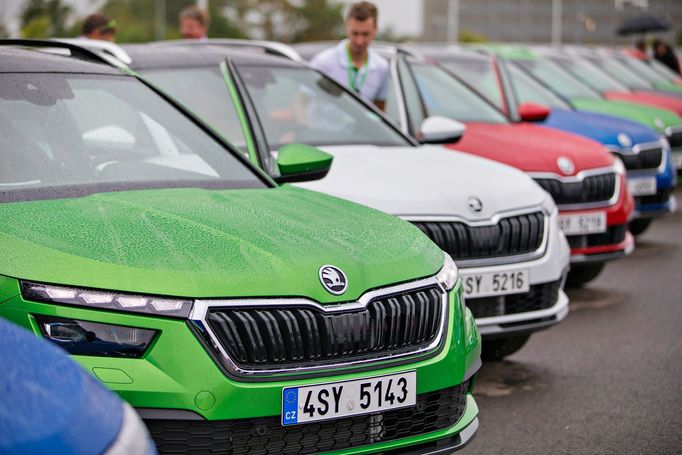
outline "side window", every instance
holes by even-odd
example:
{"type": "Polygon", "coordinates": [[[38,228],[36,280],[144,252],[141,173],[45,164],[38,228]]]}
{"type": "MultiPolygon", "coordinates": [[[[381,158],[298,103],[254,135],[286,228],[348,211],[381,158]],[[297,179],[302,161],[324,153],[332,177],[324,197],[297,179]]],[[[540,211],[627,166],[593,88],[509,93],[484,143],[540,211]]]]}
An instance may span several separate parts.
{"type": "Polygon", "coordinates": [[[409,133],[418,138],[420,127],[426,117],[426,115],[420,95],[419,90],[408,66],[404,59],[400,58],[398,65],[398,70],[401,80],[408,118],[409,126],[409,133]]]}
{"type": "Polygon", "coordinates": [[[398,98],[396,94],[396,85],[394,81],[393,77],[389,77],[389,79],[387,82],[387,96],[385,102],[385,114],[396,122],[400,124],[400,111],[398,102],[398,98]]]}

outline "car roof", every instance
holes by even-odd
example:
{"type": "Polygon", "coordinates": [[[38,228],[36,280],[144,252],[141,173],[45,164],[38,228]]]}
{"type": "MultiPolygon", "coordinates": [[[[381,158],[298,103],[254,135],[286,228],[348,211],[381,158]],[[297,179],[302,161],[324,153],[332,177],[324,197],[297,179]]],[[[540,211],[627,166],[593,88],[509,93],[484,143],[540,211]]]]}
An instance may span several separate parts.
{"type": "Polygon", "coordinates": [[[120,70],[112,66],[102,63],[85,60],[76,56],[68,55],[68,51],[57,54],[49,49],[41,50],[26,48],[0,46],[0,59],[3,63],[0,66],[0,73],[32,72],[33,73],[76,73],[121,75],[125,74],[120,70]]]}
{"type": "Polygon", "coordinates": [[[209,43],[203,44],[187,44],[182,42],[175,44],[170,43],[161,45],[154,43],[122,46],[132,60],[131,68],[135,70],[141,70],[204,66],[213,66],[224,59],[228,58],[238,64],[255,64],[300,67],[298,63],[282,57],[272,56],[257,48],[244,48],[227,45],[209,43]]]}

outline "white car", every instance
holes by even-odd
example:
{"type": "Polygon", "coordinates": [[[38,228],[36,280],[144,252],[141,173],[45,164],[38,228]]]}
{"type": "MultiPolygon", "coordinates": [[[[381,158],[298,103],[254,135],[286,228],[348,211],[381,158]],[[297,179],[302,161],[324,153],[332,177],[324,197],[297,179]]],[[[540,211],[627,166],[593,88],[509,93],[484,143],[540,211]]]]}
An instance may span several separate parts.
{"type": "MultiPolygon", "coordinates": [[[[560,322],[568,314],[568,299],[562,288],[569,265],[569,248],[557,222],[557,209],[551,197],[523,172],[495,162],[431,145],[423,146],[404,134],[380,112],[344,88],[306,65],[277,57],[242,52],[209,40],[206,44],[129,46],[125,48],[132,60],[132,68],[189,107],[273,176],[277,177],[277,149],[292,142],[317,146],[334,157],[332,168],[322,180],[303,182],[300,186],[337,196],[393,214],[414,224],[454,258],[461,271],[467,305],[473,312],[483,338],[483,359],[499,359],[520,349],[532,333],[560,322]]],[[[438,142],[450,141],[464,132],[463,124],[440,118],[430,118],[423,128],[425,141],[438,142]]]]}

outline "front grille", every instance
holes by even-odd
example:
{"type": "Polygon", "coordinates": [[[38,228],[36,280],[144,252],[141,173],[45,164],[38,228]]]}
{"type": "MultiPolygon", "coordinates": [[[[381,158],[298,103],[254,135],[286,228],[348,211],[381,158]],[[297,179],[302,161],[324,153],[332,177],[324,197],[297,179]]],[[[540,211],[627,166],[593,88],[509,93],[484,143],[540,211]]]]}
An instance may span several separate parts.
{"type": "Polygon", "coordinates": [[[456,222],[412,222],[419,228],[435,243],[456,260],[479,259],[523,254],[535,252],[541,247],[544,236],[545,215],[540,212],[503,218],[497,224],[485,226],[470,226],[464,223],[456,222]]]}
{"type": "Polygon", "coordinates": [[[535,181],[545,190],[550,193],[557,205],[564,205],[594,203],[609,201],[613,196],[616,190],[617,177],[615,173],[602,174],[586,177],[582,181],[570,182],[563,182],[557,179],[549,178],[536,178],[535,181]]]}
{"type": "Polygon", "coordinates": [[[515,294],[500,296],[476,298],[466,298],[466,304],[475,318],[481,318],[508,315],[540,310],[550,308],[557,303],[559,290],[561,286],[561,280],[550,282],[530,286],[530,290],[525,293],[515,294]]]}
{"type": "Polygon", "coordinates": [[[279,416],[262,418],[223,421],[173,420],[145,420],[146,424],[160,454],[219,454],[228,455],[309,454],[328,451],[341,450],[415,436],[451,427],[457,423],[464,414],[469,381],[459,386],[419,395],[415,406],[408,408],[367,415],[287,427],[281,425],[279,416]]]}
{"type": "Polygon", "coordinates": [[[567,236],[568,243],[571,249],[592,247],[618,244],[624,241],[626,237],[627,227],[626,225],[621,225],[617,226],[610,226],[605,233],[567,236]]]}
{"type": "Polygon", "coordinates": [[[674,132],[669,136],[667,136],[668,141],[671,147],[678,147],[682,146],[682,130],[674,132]]]}
{"type": "Polygon", "coordinates": [[[673,188],[667,188],[669,189],[659,190],[655,195],[639,196],[635,197],[636,205],[640,205],[659,204],[668,202],[669,199],[674,190],[673,188]]]}
{"type": "Polygon", "coordinates": [[[340,312],[325,312],[316,307],[293,306],[226,308],[211,308],[208,313],[207,322],[232,361],[241,368],[254,371],[270,369],[296,368],[348,362],[409,353],[419,351],[429,346],[437,337],[441,326],[443,305],[441,288],[436,285],[425,288],[416,289],[377,298],[370,301],[365,308],[340,312]]]}
{"type": "Polygon", "coordinates": [[[659,147],[641,150],[637,153],[617,153],[618,156],[622,161],[626,169],[629,170],[655,169],[660,166],[663,158],[663,149],[659,147]]]}

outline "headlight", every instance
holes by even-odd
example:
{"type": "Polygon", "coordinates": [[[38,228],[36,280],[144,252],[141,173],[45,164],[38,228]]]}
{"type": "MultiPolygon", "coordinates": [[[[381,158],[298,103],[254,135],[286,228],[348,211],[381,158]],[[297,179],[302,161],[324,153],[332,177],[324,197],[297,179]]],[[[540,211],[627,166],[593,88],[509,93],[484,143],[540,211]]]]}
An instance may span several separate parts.
{"type": "Polygon", "coordinates": [[[626,171],[626,169],[622,161],[619,157],[614,157],[614,171],[615,171],[617,175],[625,175],[626,171]]]}
{"type": "Polygon", "coordinates": [[[40,302],[74,305],[88,308],[152,314],[160,316],[167,316],[183,318],[187,318],[191,312],[193,301],[184,299],[178,299],[100,291],[26,282],[21,282],[21,292],[23,297],[28,300],[40,302]]]}
{"type": "Polygon", "coordinates": [[[78,320],[36,315],[37,322],[44,337],[61,347],[71,354],[76,355],[104,356],[115,357],[138,358],[142,356],[154,338],[156,331],[152,330],[78,320]]]}
{"type": "Polygon", "coordinates": [[[550,215],[550,216],[554,214],[558,209],[551,195],[547,194],[546,198],[544,199],[542,203],[542,207],[545,212],[550,215]]]}
{"type": "Polygon", "coordinates": [[[447,253],[444,253],[444,264],[442,268],[436,276],[436,280],[448,291],[454,288],[459,278],[459,273],[458,269],[453,260],[447,253]]]}

